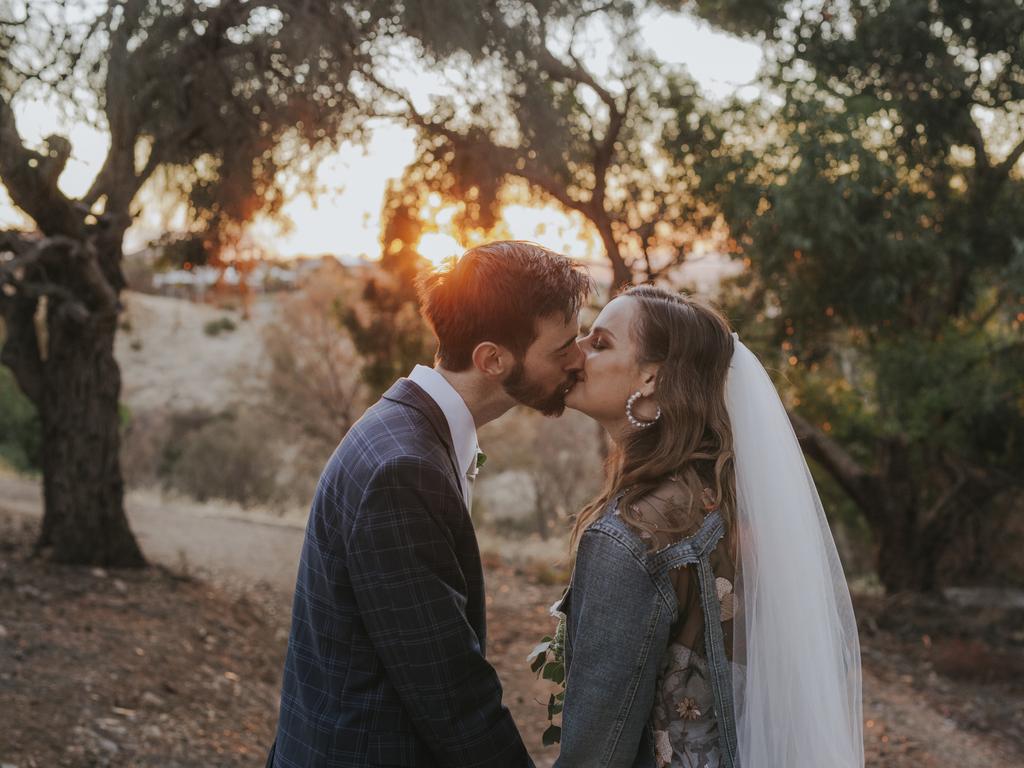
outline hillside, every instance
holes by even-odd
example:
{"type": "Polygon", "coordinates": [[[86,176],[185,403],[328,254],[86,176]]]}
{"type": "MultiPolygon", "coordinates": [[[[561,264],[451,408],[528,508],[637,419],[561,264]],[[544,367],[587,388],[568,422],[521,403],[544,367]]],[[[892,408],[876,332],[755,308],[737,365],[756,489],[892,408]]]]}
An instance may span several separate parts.
{"type": "Polygon", "coordinates": [[[255,397],[260,390],[261,373],[265,365],[262,338],[263,329],[275,316],[277,297],[273,294],[258,296],[251,302],[252,319],[242,320],[240,312],[181,299],[126,291],[121,296],[125,305],[114,352],[122,371],[122,400],[133,412],[161,409],[183,411],[195,408],[216,411],[223,409],[225,404],[255,397]],[[235,328],[210,334],[203,329],[227,318],[235,328]]]}

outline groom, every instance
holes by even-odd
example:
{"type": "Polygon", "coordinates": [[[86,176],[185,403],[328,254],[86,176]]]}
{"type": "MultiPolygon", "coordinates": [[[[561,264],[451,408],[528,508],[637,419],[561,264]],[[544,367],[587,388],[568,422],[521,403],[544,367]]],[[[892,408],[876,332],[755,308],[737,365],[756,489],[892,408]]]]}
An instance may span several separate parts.
{"type": "Polygon", "coordinates": [[[532,243],[506,240],[472,248],[446,270],[422,275],[418,285],[422,313],[439,341],[434,368],[419,365],[390,388],[347,433],[324,468],[311,506],[295,589],[292,624],[285,662],[277,736],[266,765],[281,768],[381,766],[532,768],[532,762],[502,698],[502,686],[486,658],[485,597],[480,556],[469,512],[473,480],[480,458],[475,430],[520,403],[550,415],[559,415],[584,358],[577,344],[580,308],[593,284],[575,262],[532,243]]]}

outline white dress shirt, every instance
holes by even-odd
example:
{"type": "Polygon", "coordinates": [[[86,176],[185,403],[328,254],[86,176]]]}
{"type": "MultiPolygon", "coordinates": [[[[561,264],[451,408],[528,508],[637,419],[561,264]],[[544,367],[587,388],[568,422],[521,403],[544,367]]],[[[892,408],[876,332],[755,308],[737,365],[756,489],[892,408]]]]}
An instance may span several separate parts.
{"type": "Polygon", "coordinates": [[[474,419],[464,400],[454,387],[436,370],[424,365],[416,365],[408,377],[425,391],[438,405],[446,418],[450,431],[457,460],[461,469],[460,480],[467,509],[471,509],[472,484],[468,478],[469,474],[475,474],[478,449],[477,433],[474,419]]]}

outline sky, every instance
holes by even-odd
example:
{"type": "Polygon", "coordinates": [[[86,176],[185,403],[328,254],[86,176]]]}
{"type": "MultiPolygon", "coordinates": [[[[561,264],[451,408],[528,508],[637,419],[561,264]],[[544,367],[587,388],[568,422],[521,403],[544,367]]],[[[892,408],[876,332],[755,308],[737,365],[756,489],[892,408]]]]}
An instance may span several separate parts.
{"type": "MultiPolygon", "coordinates": [[[[293,224],[285,232],[277,221],[258,219],[251,225],[247,237],[271,254],[283,257],[329,253],[348,258],[377,258],[380,250],[379,235],[381,209],[388,182],[399,178],[414,156],[412,129],[393,123],[379,123],[366,147],[346,143],[321,163],[317,171],[318,192],[315,200],[305,193],[294,194],[281,211],[293,224]]],[[[680,14],[662,12],[649,14],[642,20],[645,43],[667,64],[684,64],[709,98],[724,98],[749,86],[763,60],[759,45],[718,32],[702,21],[680,14]]],[[[29,146],[38,146],[44,136],[57,132],[71,139],[73,151],[58,185],[72,198],[84,194],[98,171],[110,143],[107,134],[82,123],[68,124],[56,102],[20,100],[14,104],[18,129],[29,146]]],[[[569,215],[553,203],[545,207],[509,205],[502,210],[502,227],[512,237],[532,240],[583,260],[600,260],[601,242],[577,214],[569,215]]],[[[176,224],[169,212],[148,210],[126,234],[125,251],[131,253],[176,224]]],[[[427,233],[419,245],[423,255],[437,263],[473,243],[458,243],[451,234],[427,233]]],[[[428,101],[437,80],[425,72],[408,71],[402,82],[419,106],[428,101]]],[[[12,204],[0,184],[0,227],[28,226],[26,218],[12,204]]],[[[607,43],[597,36],[583,60],[599,76],[604,62],[608,62],[607,43]]],[[[439,226],[452,213],[441,208],[439,226]]]]}

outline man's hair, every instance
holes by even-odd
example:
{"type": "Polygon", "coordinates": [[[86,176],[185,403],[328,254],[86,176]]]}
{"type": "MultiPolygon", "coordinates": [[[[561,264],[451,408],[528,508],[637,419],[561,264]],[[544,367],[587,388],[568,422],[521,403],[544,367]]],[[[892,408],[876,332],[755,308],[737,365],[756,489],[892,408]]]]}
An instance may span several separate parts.
{"type": "Polygon", "coordinates": [[[537,336],[539,319],[557,313],[569,321],[580,309],[594,284],[580,263],[528,241],[497,241],[469,249],[458,260],[442,269],[421,273],[416,280],[421,312],[438,340],[437,359],[446,370],[463,371],[470,367],[472,352],[479,343],[487,341],[506,346],[520,361],[537,336]]]}

